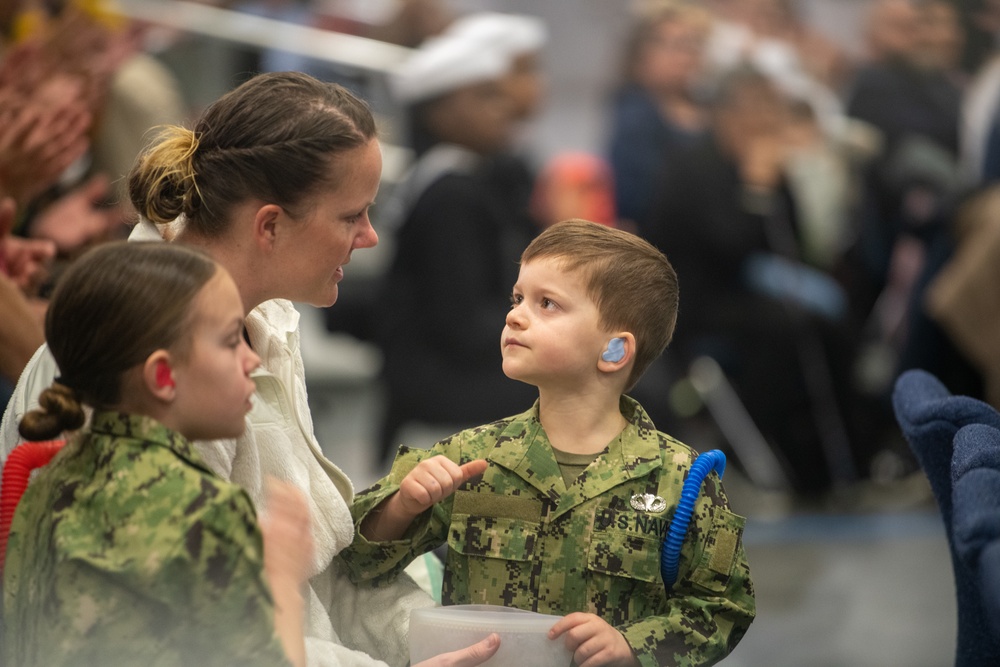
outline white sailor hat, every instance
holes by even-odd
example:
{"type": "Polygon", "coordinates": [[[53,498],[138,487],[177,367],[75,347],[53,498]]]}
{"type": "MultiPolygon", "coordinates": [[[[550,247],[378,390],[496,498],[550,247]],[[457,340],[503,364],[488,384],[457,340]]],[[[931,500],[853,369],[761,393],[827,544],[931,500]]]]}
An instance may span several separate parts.
{"type": "Polygon", "coordinates": [[[498,49],[505,56],[513,58],[523,54],[538,51],[544,46],[548,38],[548,30],[544,21],[539,17],[527,15],[484,11],[465,15],[453,21],[445,30],[445,34],[465,38],[486,47],[498,49]]]}
{"type": "Polygon", "coordinates": [[[461,87],[486,81],[500,79],[510,68],[510,57],[493,48],[488,48],[470,39],[450,34],[444,34],[427,40],[406,60],[390,74],[389,82],[393,96],[401,103],[412,104],[431,99],[461,87]]]}

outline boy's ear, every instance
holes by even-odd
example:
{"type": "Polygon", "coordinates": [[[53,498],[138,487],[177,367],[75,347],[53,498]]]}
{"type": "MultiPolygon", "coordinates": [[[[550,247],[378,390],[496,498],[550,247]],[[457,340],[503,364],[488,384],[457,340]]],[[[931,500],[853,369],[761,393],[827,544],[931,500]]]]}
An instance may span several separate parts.
{"type": "Polygon", "coordinates": [[[274,204],[265,204],[256,210],[253,223],[253,237],[258,247],[265,252],[269,252],[274,248],[277,238],[279,221],[284,211],[281,206],[274,204]]]}
{"type": "Polygon", "coordinates": [[[143,384],[150,393],[161,401],[168,403],[173,401],[176,396],[176,389],[170,355],[166,350],[161,349],[155,351],[148,357],[143,366],[142,373],[143,384]]]}
{"type": "Polygon", "coordinates": [[[625,367],[632,361],[636,353],[635,336],[629,332],[619,332],[609,338],[607,345],[600,355],[598,362],[598,370],[609,373],[617,371],[625,367]]]}

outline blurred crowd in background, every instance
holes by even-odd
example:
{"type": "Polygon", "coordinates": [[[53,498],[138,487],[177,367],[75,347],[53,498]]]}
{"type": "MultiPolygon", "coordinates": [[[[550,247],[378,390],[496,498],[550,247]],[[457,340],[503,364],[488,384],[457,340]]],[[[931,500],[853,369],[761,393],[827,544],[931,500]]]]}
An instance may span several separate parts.
{"type": "MultiPolygon", "coordinates": [[[[750,470],[738,436],[722,437],[727,416],[712,410],[691,369],[700,360],[712,358],[781,470],[781,483],[807,498],[863,480],[892,480],[916,470],[892,418],[888,392],[901,370],[920,366],[938,375],[952,391],[1000,404],[1000,93],[1000,3],[993,0],[873,0],[864,7],[862,53],[853,52],[801,18],[794,0],[652,0],[630,4],[633,26],[618,47],[621,75],[600,110],[607,123],[600,151],[565,150],[539,160],[524,128],[546,103],[546,56],[553,27],[536,17],[461,12],[444,0],[363,3],[262,0],[205,4],[404,46],[413,50],[387,78],[387,115],[402,120],[385,132],[412,157],[398,182],[385,187],[372,218],[390,257],[367,279],[347,282],[327,321],[329,328],[378,345],[384,356],[385,415],[378,447],[389,457],[402,424],[414,420],[460,428],[523,411],[532,391],[502,376],[498,342],[520,251],[538,231],[557,221],[578,216],[627,229],[659,245],[679,272],[682,305],[675,339],[659,364],[634,391],[661,429],[704,449],[704,433],[719,431],[719,444],[750,470]]],[[[9,388],[41,341],[45,299],[65,266],[91,245],[127,235],[134,216],[120,196],[122,179],[154,126],[192,119],[200,106],[160,55],[171,48],[183,49],[185,35],[123,18],[101,0],[22,0],[0,8],[0,381],[9,388]]],[[[343,70],[296,53],[268,49],[254,54],[245,71],[297,69],[353,87],[373,101],[380,95],[343,70]]]]}

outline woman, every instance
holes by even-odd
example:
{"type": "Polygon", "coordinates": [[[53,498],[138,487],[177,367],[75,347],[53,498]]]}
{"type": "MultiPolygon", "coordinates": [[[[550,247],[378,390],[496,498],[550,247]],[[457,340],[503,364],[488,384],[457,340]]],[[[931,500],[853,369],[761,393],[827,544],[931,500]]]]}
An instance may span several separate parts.
{"type": "MultiPolygon", "coordinates": [[[[367,214],[380,185],[381,155],[373,119],[365,104],[336,84],[323,83],[301,73],[271,73],[252,78],[208,107],[192,131],[172,126],[139,159],[129,176],[130,199],[142,217],[131,238],[176,240],[204,250],[233,276],[246,310],[245,336],[263,363],[254,376],[257,391],[244,435],[234,440],[198,441],[198,450],[217,474],[244,487],[257,507],[266,511],[263,480],[269,475],[292,482],[307,493],[312,517],[316,555],[307,594],[306,648],[310,666],[405,664],[408,656],[406,634],[410,609],[433,603],[411,580],[387,590],[349,586],[335,555],[354,537],[349,508],[354,490],[348,478],[324,456],[312,430],[299,343],[298,317],[291,300],[327,307],[337,300],[338,284],[355,249],[372,247],[379,241],[367,214]]],[[[18,442],[12,429],[57,373],[50,355],[42,347],[21,378],[0,427],[0,448],[5,454],[18,442]]],[[[474,665],[488,657],[478,644],[469,657],[474,665]]]]}
{"type": "Polygon", "coordinates": [[[703,9],[675,3],[658,4],[637,18],[625,50],[625,63],[623,80],[612,101],[608,155],[614,178],[617,215],[628,226],[644,224],[653,204],[658,182],[667,166],[676,155],[703,134],[706,121],[703,105],[696,95],[698,82],[703,75],[704,45],[711,27],[711,17],[703,9]]]}

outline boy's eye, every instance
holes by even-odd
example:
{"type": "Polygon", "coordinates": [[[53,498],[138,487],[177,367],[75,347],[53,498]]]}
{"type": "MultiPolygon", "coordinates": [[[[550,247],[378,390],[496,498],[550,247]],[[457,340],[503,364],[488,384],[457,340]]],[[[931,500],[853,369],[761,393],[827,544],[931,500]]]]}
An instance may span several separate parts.
{"type": "Polygon", "coordinates": [[[542,298],[540,303],[543,309],[547,309],[551,308],[555,306],[554,302],[547,298],[542,298]]]}
{"type": "Polygon", "coordinates": [[[511,307],[516,306],[523,302],[523,296],[518,294],[512,294],[510,298],[511,307]]]}

